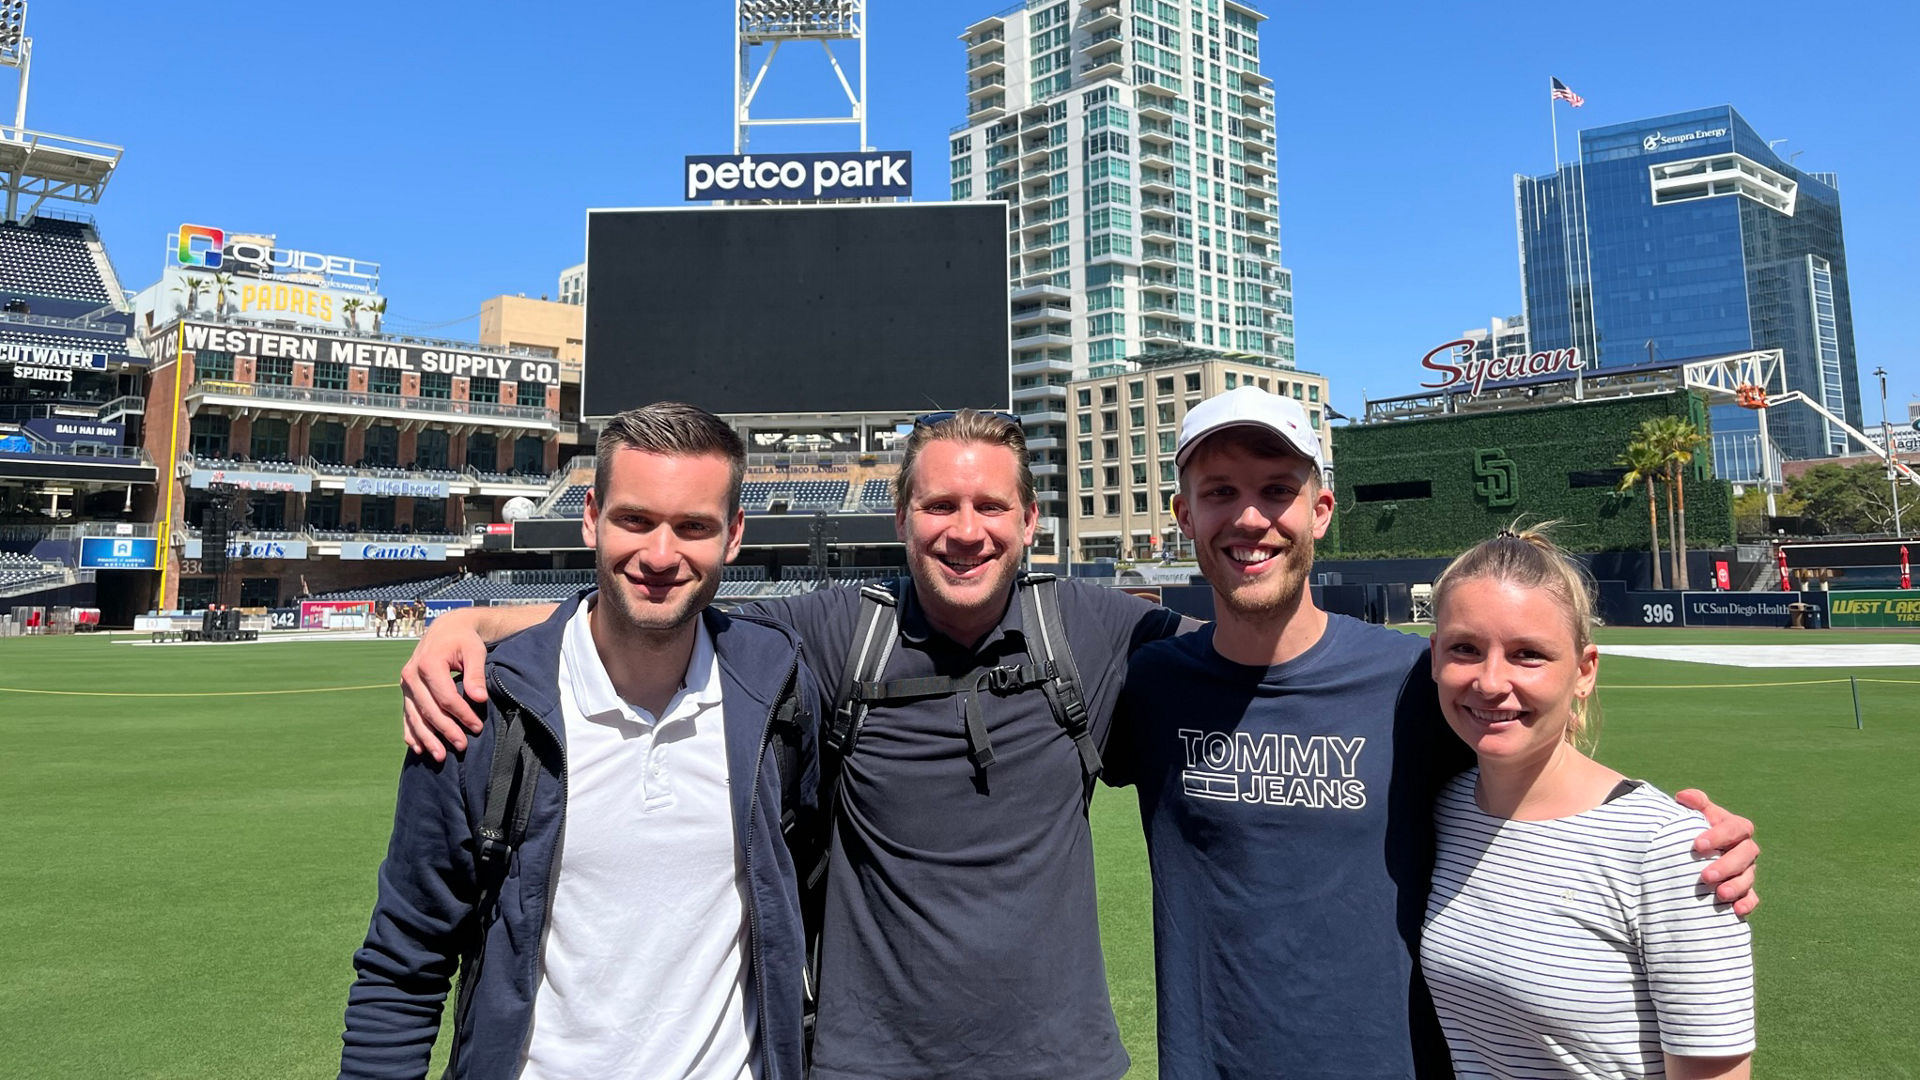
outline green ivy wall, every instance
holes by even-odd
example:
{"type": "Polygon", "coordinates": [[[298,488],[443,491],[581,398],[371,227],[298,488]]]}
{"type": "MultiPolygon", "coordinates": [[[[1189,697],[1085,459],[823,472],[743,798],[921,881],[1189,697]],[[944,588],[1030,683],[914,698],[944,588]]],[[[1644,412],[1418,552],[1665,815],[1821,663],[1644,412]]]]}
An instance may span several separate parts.
{"type": "MultiPolygon", "coordinates": [[[[1553,533],[1567,549],[1581,551],[1647,549],[1648,520],[1644,486],[1628,497],[1608,486],[1574,487],[1569,474],[1614,468],[1636,428],[1644,419],[1668,415],[1689,416],[1703,433],[1710,433],[1704,400],[1691,392],[1677,391],[1660,395],[1334,428],[1332,435],[1337,494],[1335,523],[1322,547],[1333,557],[1418,557],[1456,554],[1518,518],[1561,521],[1553,533]],[[1430,496],[1358,498],[1364,488],[1429,482],[1430,496]]],[[[1691,549],[1732,543],[1731,485],[1711,478],[1711,453],[1701,452],[1685,478],[1688,542],[1691,549]]],[[[1666,547],[1665,490],[1661,492],[1661,541],[1666,547]]]]}

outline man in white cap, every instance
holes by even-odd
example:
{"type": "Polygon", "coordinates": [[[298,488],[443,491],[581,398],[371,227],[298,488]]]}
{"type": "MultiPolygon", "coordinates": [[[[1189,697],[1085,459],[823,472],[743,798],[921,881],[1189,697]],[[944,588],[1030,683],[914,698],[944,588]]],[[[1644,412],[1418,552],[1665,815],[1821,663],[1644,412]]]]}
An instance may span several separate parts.
{"type": "MultiPolygon", "coordinates": [[[[1306,587],[1315,544],[1331,523],[1335,495],[1322,484],[1323,447],[1298,402],[1244,386],[1203,402],[1186,415],[1176,452],[1181,481],[1173,509],[1215,594],[1216,622],[1198,632],[1149,644],[1136,651],[1116,713],[1106,758],[1108,782],[1137,786],[1153,872],[1160,1074],[1166,1080],[1194,1078],[1451,1076],[1447,1052],[1415,961],[1433,857],[1431,806],[1439,786],[1473,761],[1440,717],[1424,639],[1320,610],[1306,587]]],[[[1750,823],[1724,821],[1698,842],[1738,852],[1702,876],[1749,911],[1750,823]]]]}

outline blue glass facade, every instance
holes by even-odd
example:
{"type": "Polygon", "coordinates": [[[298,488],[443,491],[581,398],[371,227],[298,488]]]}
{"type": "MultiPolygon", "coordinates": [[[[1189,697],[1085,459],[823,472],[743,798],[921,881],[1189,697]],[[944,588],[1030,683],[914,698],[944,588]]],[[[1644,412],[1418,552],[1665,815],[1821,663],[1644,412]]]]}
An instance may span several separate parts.
{"type": "MultiPolygon", "coordinates": [[[[1675,360],[1757,349],[1781,349],[1788,387],[1803,391],[1858,428],[1860,412],[1838,193],[1832,175],[1805,173],[1779,158],[1732,108],[1721,106],[1581,132],[1579,164],[1564,166],[1557,176],[1515,178],[1526,314],[1535,349],[1577,345],[1601,367],[1675,360]]],[[[1769,428],[1780,452],[1791,458],[1824,456],[1843,448],[1812,411],[1791,406],[1769,412],[1769,428]]],[[[1717,462],[1724,476],[1742,480],[1757,456],[1719,451],[1749,440],[1757,425],[1753,414],[1728,405],[1713,409],[1717,462]]]]}

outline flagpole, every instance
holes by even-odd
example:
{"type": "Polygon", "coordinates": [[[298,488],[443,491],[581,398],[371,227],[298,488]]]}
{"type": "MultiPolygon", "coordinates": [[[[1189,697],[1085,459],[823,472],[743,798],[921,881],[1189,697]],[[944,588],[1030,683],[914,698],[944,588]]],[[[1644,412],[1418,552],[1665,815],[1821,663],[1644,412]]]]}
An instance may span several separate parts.
{"type": "Polygon", "coordinates": [[[1564,277],[1563,281],[1568,307],[1568,322],[1569,344],[1577,347],[1579,339],[1575,325],[1575,295],[1569,200],[1558,154],[1557,119],[1557,98],[1554,93],[1553,77],[1550,78],[1549,112],[1553,143],[1553,156],[1556,185],[1560,200],[1559,211],[1562,221],[1562,232],[1564,277]]]}

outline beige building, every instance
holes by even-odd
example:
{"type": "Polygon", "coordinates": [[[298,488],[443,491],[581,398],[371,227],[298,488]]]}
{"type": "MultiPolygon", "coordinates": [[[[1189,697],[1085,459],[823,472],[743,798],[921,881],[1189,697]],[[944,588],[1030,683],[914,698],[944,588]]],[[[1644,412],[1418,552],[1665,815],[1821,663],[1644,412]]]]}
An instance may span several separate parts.
{"type": "Polygon", "coordinates": [[[577,386],[580,381],[583,356],[584,308],[578,305],[525,297],[501,295],[485,300],[480,313],[479,341],[483,344],[517,347],[539,354],[554,357],[560,361],[563,381],[577,386]]]}
{"type": "Polygon", "coordinates": [[[1072,418],[1069,537],[1075,560],[1114,559],[1192,558],[1191,543],[1181,535],[1170,505],[1178,484],[1174,459],[1180,424],[1187,411],[1203,399],[1243,385],[1252,385],[1300,400],[1315,430],[1324,432],[1327,379],[1320,374],[1282,367],[1258,358],[1192,352],[1180,356],[1147,357],[1093,368],[1087,377],[1069,383],[1072,418]]]}

